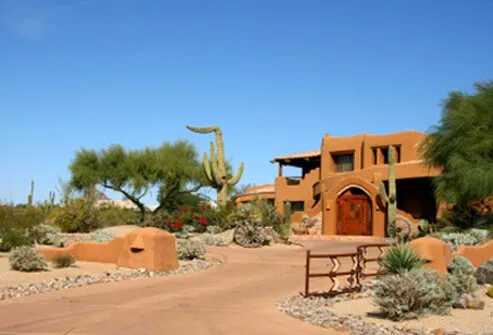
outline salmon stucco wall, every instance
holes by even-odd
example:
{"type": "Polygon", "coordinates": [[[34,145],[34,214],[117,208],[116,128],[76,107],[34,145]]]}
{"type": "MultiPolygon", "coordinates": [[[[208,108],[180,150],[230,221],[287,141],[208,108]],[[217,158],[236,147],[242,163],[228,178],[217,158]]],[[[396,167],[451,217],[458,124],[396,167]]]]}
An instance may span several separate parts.
{"type": "Polygon", "coordinates": [[[488,242],[481,245],[473,246],[462,246],[457,249],[455,256],[462,256],[466,258],[471,262],[474,267],[477,267],[488,261],[488,260],[493,258],[493,240],[488,241],[488,242]]]}
{"type": "Polygon", "coordinates": [[[111,241],[106,243],[90,242],[76,242],[65,248],[45,247],[38,247],[36,248],[44,257],[48,261],[52,261],[56,256],[63,255],[71,255],[78,261],[82,261],[104,263],[113,263],[123,267],[134,268],[144,268],[153,271],[165,271],[179,269],[179,263],[177,257],[175,237],[165,230],[149,227],[137,229],[128,233],[125,237],[116,237],[111,241]]]}
{"type": "Polygon", "coordinates": [[[116,263],[116,262],[124,244],[124,237],[115,237],[112,241],[105,243],[92,242],[86,241],[76,242],[64,248],[49,247],[43,246],[37,247],[37,249],[44,257],[47,261],[51,261],[58,255],[72,255],[76,260],[81,261],[105,263],[116,263]]]}
{"type": "MultiPolygon", "coordinates": [[[[305,176],[299,180],[299,183],[295,184],[291,183],[287,177],[277,177],[275,180],[275,203],[281,214],[284,215],[284,204],[287,199],[291,202],[300,201],[304,201],[304,211],[310,216],[314,216],[320,213],[320,207],[317,203],[317,200],[313,196],[313,187],[315,183],[319,181],[320,175],[320,168],[316,168],[305,174],[305,176]]],[[[303,217],[304,212],[294,212],[291,216],[291,222],[301,222],[303,217]]]]}

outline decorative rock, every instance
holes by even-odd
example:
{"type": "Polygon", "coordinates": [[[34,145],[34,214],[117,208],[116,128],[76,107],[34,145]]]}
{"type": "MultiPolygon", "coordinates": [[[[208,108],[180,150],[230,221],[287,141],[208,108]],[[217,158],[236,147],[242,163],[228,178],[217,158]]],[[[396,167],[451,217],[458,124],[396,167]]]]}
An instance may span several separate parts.
{"type": "Polygon", "coordinates": [[[493,258],[478,267],[475,274],[477,280],[479,284],[493,284],[493,258]]]}
{"type": "Polygon", "coordinates": [[[213,259],[207,260],[196,259],[190,263],[184,265],[177,269],[164,272],[151,272],[144,269],[138,269],[134,270],[110,273],[106,271],[100,275],[78,275],[71,277],[58,277],[51,280],[30,284],[24,284],[13,286],[0,287],[0,301],[15,298],[54,291],[64,290],[69,288],[87,286],[99,283],[117,282],[142,278],[147,278],[157,276],[171,276],[209,269],[219,265],[219,261],[213,259]]]}
{"type": "Polygon", "coordinates": [[[226,245],[228,245],[232,243],[234,239],[234,229],[228,229],[230,230],[226,230],[221,233],[218,234],[218,235],[223,237],[224,240],[226,245]]]}
{"type": "MultiPolygon", "coordinates": [[[[405,335],[409,334],[418,335],[469,335],[472,333],[462,330],[452,330],[447,331],[441,328],[435,329],[416,328],[403,326],[399,324],[390,325],[378,324],[365,320],[362,316],[350,315],[339,316],[332,312],[329,308],[334,302],[335,298],[312,297],[308,298],[298,295],[278,303],[277,307],[284,313],[301,320],[325,328],[331,328],[339,331],[357,335],[405,335]]],[[[343,300],[348,300],[354,298],[355,294],[338,295],[343,300]]]]}
{"type": "Polygon", "coordinates": [[[468,309],[483,310],[485,306],[485,302],[478,299],[474,299],[468,303],[467,306],[468,309]]]}
{"type": "Polygon", "coordinates": [[[467,309],[469,305],[474,299],[471,295],[467,294],[463,294],[454,302],[452,306],[453,308],[462,309],[467,309]]]}

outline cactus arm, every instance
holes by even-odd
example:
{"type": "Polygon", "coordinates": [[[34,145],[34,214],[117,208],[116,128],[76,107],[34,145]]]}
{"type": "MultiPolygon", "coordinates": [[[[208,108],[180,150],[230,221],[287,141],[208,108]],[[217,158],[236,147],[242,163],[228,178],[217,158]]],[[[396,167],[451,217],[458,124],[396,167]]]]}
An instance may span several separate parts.
{"type": "Polygon", "coordinates": [[[389,197],[388,197],[386,192],[384,183],[380,183],[379,187],[380,189],[380,194],[382,198],[385,203],[389,203],[389,197]]]}
{"type": "Polygon", "coordinates": [[[394,150],[393,146],[389,146],[388,157],[389,175],[388,180],[389,178],[389,197],[388,197],[390,202],[393,203],[396,201],[396,189],[394,161],[394,150]]]}
{"type": "Polygon", "coordinates": [[[213,183],[215,181],[213,178],[213,176],[211,170],[211,165],[208,158],[207,153],[204,153],[203,156],[203,164],[206,176],[209,181],[209,182],[213,183]]]}
{"type": "Polygon", "coordinates": [[[197,133],[205,134],[214,132],[218,130],[219,129],[217,126],[203,127],[199,127],[185,126],[191,131],[197,133]]]}
{"type": "Polygon", "coordinates": [[[226,163],[224,151],[224,143],[222,138],[222,134],[219,128],[215,131],[216,143],[217,147],[218,169],[218,176],[222,182],[226,184],[227,182],[226,163]]]}
{"type": "Polygon", "coordinates": [[[217,185],[221,185],[223,184],[219,175],[218,174],[218,165],[217,158],[214,145],[214,142],[211,141],[210,143],[210,147],[211,167],[211,171],[213,179],[217,185]]]}
{"type": "Polygon", "coordinates": [[[244,168],[244,164],[245,163],[241,162],[238,170],[235,176],[228,180],[228,184],[230,185],[234,185],[238,183],[241,178],[244,168]]]}

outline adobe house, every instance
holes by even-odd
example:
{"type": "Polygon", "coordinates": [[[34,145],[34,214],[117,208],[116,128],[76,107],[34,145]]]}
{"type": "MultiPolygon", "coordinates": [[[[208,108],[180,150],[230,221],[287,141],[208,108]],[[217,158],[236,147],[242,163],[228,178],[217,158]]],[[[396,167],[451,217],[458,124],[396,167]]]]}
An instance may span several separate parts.
{"type": "Polygon", "coordinates": [[[236,199],[236,203],[245,203],[250,201],[256,196],[263,199],[272,199],[283,215],[285,202],[290,201],[292,210],[291,222],[301,222],[304,214],[311,217],[322,216],[321,233],[325,235],[352,235],[385,236],[386,210],[379,193],[379,183],[387,184],[388,178],[387,153],[391,145],[395,148],[394,157],[397,193],[398,217],[416,223],[422,218],[434,221],[440,206],[435,199],[431,178],[441,171],[427,168],[418,155],[418,147],[426,135],[415,130],[385,135],[372,135],[364,134],[347,137],[333,137],[327,134],[323,138],[320,150],[275,157],[271,162],[278,165],[278,176],[273,184],[251,187],[236,199]],[[287,166],[298,168],[300,172],[297,177],[283,176],[283,168],[287,166]]]}

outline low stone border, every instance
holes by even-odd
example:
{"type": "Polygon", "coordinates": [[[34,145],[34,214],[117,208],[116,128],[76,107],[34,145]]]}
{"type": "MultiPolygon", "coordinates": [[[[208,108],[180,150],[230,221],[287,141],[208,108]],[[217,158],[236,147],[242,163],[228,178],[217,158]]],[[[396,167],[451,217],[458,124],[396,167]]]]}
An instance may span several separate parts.
{"type": "Polygon", "coordinates": [[[144,278],[171,276],[179,275],[187,273],[206,270],[217,266],[222,263],[215,259],[196,259],[189,263],[182,265],[179,269],[163,272],[157,272],[149,271],[145,269],[141,269],[110,273],[106,272],[102,274],[94,275],[78,275],[70,277],[57,277],[51,280],[28,284],[23,284],[12,286],[0,287],[0,301],[12,299],[20,297],[49,292],[63,290],[76,287],[82,287],[102,283],[120,282],[126,280],[132,280],[144,278]]]}
{"type": "Polygon", "coordinates": [[[301,294],[281,301],[277,304],[277,308],[282,312],[288,315],[306,322],[325,328],[331,328],[337,331],[346,332],[357,335],[430,335],[434,334],[441,335],[474,335],[472,333],[461,330],[452,330],[446,331],[441,329],[409,328],[397,325],[393,326],[384,325],[365,320],[364,317],[357,315],[350,315],[340,316],[330,310],[331,306],[338,302],[370,297],[372,294],[371,289],[372,283],[364,285],[362,292],[355,293],[343,294],[329,298],[319,297],[304,298],[301,294]]]}

